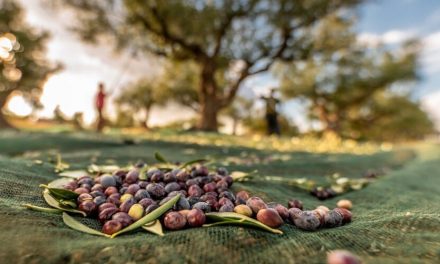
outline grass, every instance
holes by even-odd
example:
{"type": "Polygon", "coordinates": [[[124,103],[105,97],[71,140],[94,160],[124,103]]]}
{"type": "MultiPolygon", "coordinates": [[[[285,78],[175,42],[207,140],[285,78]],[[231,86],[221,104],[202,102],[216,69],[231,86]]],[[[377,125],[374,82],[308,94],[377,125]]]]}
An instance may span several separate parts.
{"type": "Polygon", "coordinates": [[[275,139],[220,136],[213,134],[181,134],[174,132],[134,133],[130,131],[123,136],[111,130],[108,135],[60,133],[26,132],[0,133],[0,241],[7,241],[0,250],[0,258],[18,262],[45,263],[120,262],[229,263],[301,263],[322,263],[328,250],[343,248],[358,254],[366,263],[406,263],[429,262],[436,263],[440,256],[440,212],[440,174],[440,145],[420,143],[409,146],[394,146],[392,150],[386,145],[362,144],[329,138],[321,141],[316,139],[275,139]],[[159,151],[170,160],[185,161],[197,158],[208,158],[216,165],[225,165],[230,170],[252,171],[257,168],[260,176],[279,176],[287,179],[305,177],[318,181],[324,181],[326,176],[335,173],[348,177],[357,178],[370,169],[386,169],[389,173],[366,188],[332,199],[321,202],[303,191],[280,183],[263,181],[259,176],[249,182],[234,184],[234,191],[246,189],[268,201],[286,202],[293,197],[303,200],[306,208],[313,208],[321,204],[333,207],[339,198],[347,198],[354,202],[354,222],[346,226],[334,229],[326,229],[313,233],[301,231],[289,225],[283,226],[284,236],[273,235],[258,230],[229,227],[200,228],[167,233],[163,238],[140,232],[125,235],[113,240],[78,233],[66,227],[59,216],[24,210],[20,205],[24,203],[43,205],[38,184],[47,182],[57,177],[50,162],[58,152],[75,169],[84,169],[89,163],[126,165],[142,160],[148,163],[154,162],[154,151],[159,151]],[[136,138],[136,144],[132,145],[123,140],[128,137],[136,138]],[[42,165],[34,164],[35,160],[43,161],[42,165]]]}

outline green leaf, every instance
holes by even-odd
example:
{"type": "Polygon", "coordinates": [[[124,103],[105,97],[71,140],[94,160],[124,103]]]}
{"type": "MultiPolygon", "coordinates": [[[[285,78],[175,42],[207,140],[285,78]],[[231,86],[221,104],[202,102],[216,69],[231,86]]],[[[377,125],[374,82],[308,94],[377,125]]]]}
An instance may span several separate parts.
{"type": "Polygon", "coordinates": [[[160,236],[164,236],[164,235],[161,223],[159,220],[155,220],[155,221],[143,225],[142,228],[147,231],[160,236]]]}
{"type": "Polygon", "coordinates": [[[221,224],[225,224],[238,225],[250,226],[254,227],[271,232],[277,234],[283,234],[282,230],[274,229],[256,220],[246,216],[239,214],[231,212],[213,212],[211,213],[207,213],[206,215],[208,219],[221,222],[225,222],[221,224]]]}
{"type": "Polygon", "coordinates": [[[62,217],[65,224],[71,228],[75,230],[93,235],[103,236],[105,237],[109,237],[111,236],[101,232],[100,232],[85,225],[81,223],[66,213],[64,211],[62,217]]]}
{"type": "Polygon", "coordinates": [[[83,176],[89,175],[89,173],[87,171],[83,170],[73,170],[69,171],[65,171],[59,174],[59,176],[63,177],[67,177],[76,179],[83,176]]]}
{"type": "Polygon", "coordinates": [[[188,166],[193,164],[206,162],[209,160],[205,159],[197,159],[195,160],[189,161],[185,163],[179,167],[181,169],[186,168],[188,166]]]}
{"type": "Polygon", "coordinates": [[[74,181],[73,180],[72,178],[64,177],[60,178],[57,178],[54,180],[48,183],[47,186],[51,188],[64,188],[64,186],[70,182],[74,181]]]}
{"type": "Polygon", "coordinates": [[[45,189],[43,192],[43,198],[45,199],[46,203],[52,207],[60,210],[69,212],[74,213],[80,214],[86,217],[86,213],[85,212],[70,208],[67,208],[59,204],[59,203],[55,198],[51,196],[48,189],[45,189]]]}
{"type": "Polygon", "coordinates": [[[40,184],[40,187],[45,188],[48,190],[53,197],[59,200],[75,200],[78,198],[79,194],[69,190],[60,188],[54,188],[47,186],[49,185],[40,184]]]}
{"type": "Polygon", "coordinates": [[[53,208],[41,207],[30,204],[23,204],[22,206],[28,209],[35,211],[49,213],[53,213],[58,214],[62,212],[62,210],[53,208]]]}
{"type": "Polygon", "coordinates": [[[77,208],[77,205],[75,200],[65,200],[61,199],[57,201],[59,202],[59,204],[66,207],[73,208],[77,208]]]}
{"type": "Polygon", "coordinates": [[[253,175],[257,174],[259,172],[256,170],[253,171],[248,173],[239,171],[233,171],[230,175],[233,179],[234,181],[238,182],[247,180],[251,179],[253,175]]]}
{"type": "Polygon", "coordinates": [[[175,205],[178,200],[179,200],[181,195],[179,194],[150,213],[146,215],[137,221],[125,228],[115,233],[110,237],[113,238],[123,233],[129,232],[155,220],[175,205]]]}
{"type": "Polygon", "coordinates": [[[155,159],[160,162],[165,163],[169,163],[159,152],[155,152],[155,159]]]}

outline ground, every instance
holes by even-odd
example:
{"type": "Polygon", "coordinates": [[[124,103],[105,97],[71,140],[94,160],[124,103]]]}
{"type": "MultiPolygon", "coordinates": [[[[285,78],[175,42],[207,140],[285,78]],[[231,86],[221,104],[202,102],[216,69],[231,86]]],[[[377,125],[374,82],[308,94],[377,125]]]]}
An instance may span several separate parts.
{"type": "Polygon", "coordinates": [[[142,140],[136,139],[134,143],[114,134],[107,136],[91,134],[3,132],[0,137],[0,239],[3,243],[0,249],[0,259],[16,263],[170,263],[324,263],[327,251],[335,249],[346,249],[360,256],[365,263],[439,263],[440,256],[440,145],[432,143],[420,143],[373,151],[370,146],[358,146],[354,149],[335,148],[341,153],[325,153],[326,149],[317,147],[314,152],[306,148],[295,148],[291,151],[278,141],[261,140],[259,144],[243,144],[243,138],[220,141],[214,136],[180,137],[146,137],[142,140]],[[187,161],[196,158],[209,158],[219,164],[223,163],[229,170],[252,171],[256,168],[260,173],[252,181],[233,184],[233,190],[245,189],[267,201],[275,201],[286,204],[289,198],[297,198],[303,201],[306,208],[312,209],[322,204],[332,208],[340,198],[350,199],[353,203],[354,222],[342,227],[311,232],[302,231],[291,225],[284,225],[281,229],[284,235],[277,235],[258,230],[238,227],[220,227],[189,229],[181,231],[169,232],[162,238],[140,231],[110,239],[79,233],[66,227],[58,215],[29,211],[20,206],[24,203],[44,205],[38,185],[57,178],[50,160],[58,153],[75,169],[83,169],[91,163],[125,165],[141,160],[151,163],[155,151],[159,151],[170,160],[187,161]],[[328,174],[338,173],[345,177],[358,178],[369,169],[386,170],[387,174],[364,189],[321,202],[300,189],[280,183],[264,181],[263,176],[279,176],[289,178],[305,177],[322,182],[328,174]],[[41,160],[44,164],[37,164],[36,160],[41,160]],[[280,147],[274,147],[277,141],[280,147]]]}

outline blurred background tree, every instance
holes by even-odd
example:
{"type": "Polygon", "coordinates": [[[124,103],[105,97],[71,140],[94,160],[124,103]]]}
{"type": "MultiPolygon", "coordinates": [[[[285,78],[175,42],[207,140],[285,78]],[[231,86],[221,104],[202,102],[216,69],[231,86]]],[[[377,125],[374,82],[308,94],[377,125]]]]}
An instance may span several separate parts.
{"type": "Polygon", "coordinates": [[[149,79],[142,79],[132,84],[121,90],[120,95],[116,98],[115,102],[120,108],[130,109],[130,112],[136,115],[141,111],[143,116],[143,120],[141,123],[144,128],[149,128],[148,123],[150,117],[151,111],[153,106],[165,105],[169,100],[170,97],[168,93],[164,92],[163,86],[161,86],[161,82],[154,81],[149,79]]]}
{"type": "Polygon", "coordinates": [[[309,39],[305,37],[305,32],[324,17],[340,9],[358,4],[361,0],[324,0],[302,1],[280,0],[256,0],[244,1],[224,0],[220,1],[174,0],[170,1],[148,0],[106,1],[64,0],[63,2],[76,11],[77,22],[75,29],[84,40],[94,42],[115,40],[116,47],[152,52],[157,55],[176,60],[196,63],[200,69],[197,74],[199,79],[198,88],[199,111],[200,115],[198,127],[206,131],[218,131],[218,112],[231,104],[244,80],[249,77],[269,70],[276,60],[290,61],[308,56],[310,50],[309,39]],[[224,79],[228,85],[218,86],[218,78],[224,79]]]}
{"type": "Polygon", "coordinates": [[[15,95],[22,95],[34,107],[41,107],[39,100],[42,92],[43,86],[50,75],[61,69],[61,66],[53,64],[45,58],[46,48],[46,43],[49,38],[48,32],[40,31],[27,25],[24,20],[24,14],[22,9],[14,0],[0,0],[0,100],[0,127],[11,127],[4,115],[4,109],[11,97],[15,95]]]}
{"type": "Polygon", "coordinates": [[[402,46],[390,51],[383,47],[369,48],[359,43],[353,28],[354,18],[345,16],[331,15],[320,22],[309,38],[313,41],[313,55],[305,60],[293,63],[284,64],[276,68],[276,72],[281,79],[281,90],[286,98],[300,98],[308,104],[309,116],[311,120],[319,120],[322,125],[323,131],[331,132],[341,136],[358,138],[383,139],[391,136],[378,133],[384,127],[392,129],[396,133],[403,127],[414,130],[406,135],[411,135],[417,132],[428,133],[432,131],[432,127],[425,113],[421,111],[417,104],[410,101],[410,93],[399,96],[395,84],[401,85],[406,82],[415,82],[418,78],[418,62],[419,46],[417,41],[413,40],[406,43],[402,46]],[[405,120],[412,120],[412,127],[405,124],[405,120]],[[376,126],[379,130],[371,128],[376,126]],[[419,129],[420,124],[424,129],[419,129]],[[396,116],[390,117],[391,113],[396,116]],[[381,96],[385,94],[389,97],[381,96]],[[398,102],[403,104],[394,104],[398,102]]]}

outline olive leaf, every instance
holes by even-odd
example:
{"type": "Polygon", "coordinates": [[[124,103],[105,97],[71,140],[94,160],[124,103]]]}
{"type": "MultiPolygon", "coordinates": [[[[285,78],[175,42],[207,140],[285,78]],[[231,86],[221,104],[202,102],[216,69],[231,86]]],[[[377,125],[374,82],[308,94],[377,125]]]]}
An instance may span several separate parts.
{"type": "Polygon", "coordinates": [[[64,177],[66,177],[76,179],[80,178],[80,177],[89,175],[89,173],[87,171],[83,170],[73,170],[69,171],[65,171],[61,173],[59,173],[59,176],[64,177]]]}
{"type": "Polygon", "coordinates": [[[77,205],[75,200],[65,200],[62,199],[58,200],[59,204],[66,207],[73,208],[73,209],[77,208],[77,205]]]}
{"type": "MultiPolygon", "coordinates": [[[[277,234],[283,234],[282,230],[274,229],[256,220],[246,216],[239,214],[231,212],[212,212],[206,214],[206,217],[211,220],[218,221],[220,222],[216,225],[229,225],[227,224],[234,225],[239,225],[255,227],[264,230],[277,234]]],[[[209,224],[203,226],[207,226],[205,227],[213,226],[213,224],[209,224]]]]}
{"type": "Polygon", "coordinates": [[[90,164],[92,165],[88,166],[87,171],[90,173],[102,173],[100,174],[107,173],[112,173],[122,168],[116,165],[102,165],[90,164]]]}
{"type": "Polygon", "coordinates": [[[67,163],[63,162],[60,154],[57,154],[57,161],[54,169],[56,173],[58,173],[64,171],[64,170],[69,168],[71,166],[67,163]]]}
{"type": "Polygon", "coordinates": [[[142,228],[147,231],[160,236],[164,236],[164,235],[161,222],[159,220],[155,220],[155,221],[143,225],[142,228]]]}
{"type": "Polygon", "coordinates": [[[160,162],[165,163],[169,163],[159,152],[155,152],[155,159],[160,162]]]}
{"type": "Polygon", "coordinates": [[[62,212],[62,210],[53,208],[50,208],[37,206],[30,204],[23,204],[22,206],[28,209],[35,211],[49,213],[53,213],[58,214],[62,212]]]}
{"type": "Polygon", "coordinates": [[[75,200],[78,198],[79,194],[69,190],[60,188],[49,187],[48,185],[40,184],[39,187],[47,189],[52,196],[57,199],[62,200],[75,200]]]}
{"type": "Polygon", "coordinates": [[[203,163],[209,161],[206,159],[197,159],[195,160],[194,160],[186,162],[179,167],[181,169],[185,168],[190,165],[198,163],[203,163]]]}
{"type": "Polygon", "coordinates": [[[93,235],[103,236],[105,237],[109,237],[111,236],[101,232],[100,232],[85,225],[81,223],[66,213],[64,211],[62,216],[63,220],[63,221],[66,225],[75,230],[93,235]]]}
{"type": "Polygon", "coordinates": [[[257,174],[259,172],[256,170],[253,171],[248,173],[239,171],[233,171],[230,175],[233,179],[236,182],[245,181],[251,179],[253,175],[257,174]]]}
{"type": "Polygon", "coordinates": [[[54,180],[48,183],[47,186],[51,188],[64,188],[64,186],[68,184],[74,180],[71,178],[65,177],[61,177],[63,178],[57,178],[54,180]]]}
{"type": "Polygon", "coordinates": [[[174,197],[153,211],[127,227],[115,233],[110,237],[113,238],[123,233],[129,232],[155,220],[161,216],[164,213],[174,206],[178,200],[179,200],[181,195],[179,194],[174,197]]]}
{"type": "Polygon", "coordinates": [[[43,192],[43,198],[45,199],[46,203],[52,207],[60,210],[69,212],[73,213],[82,214],[85,218],[86,214],[85,212],[70,208],[67,208],[61,205],[60,204],[55,198],[51,196],[48,189],[45,189],[43,192]]]}

